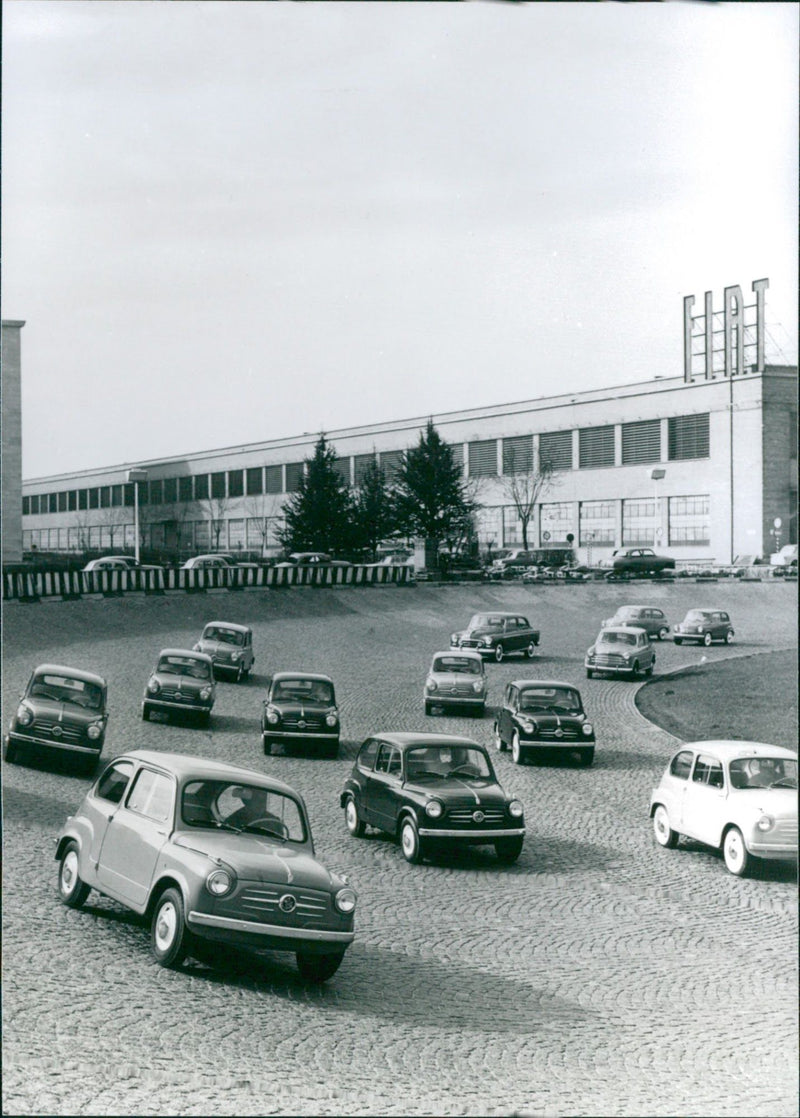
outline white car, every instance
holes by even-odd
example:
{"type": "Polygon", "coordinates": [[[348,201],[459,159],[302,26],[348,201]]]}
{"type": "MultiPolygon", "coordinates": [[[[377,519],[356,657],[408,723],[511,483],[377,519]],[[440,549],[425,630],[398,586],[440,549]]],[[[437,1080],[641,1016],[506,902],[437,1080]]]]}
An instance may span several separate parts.
{"type": "Polygon", "coordinates": [[[116,556],[105,556],[91,560],[81,569],[85,572],[101,570],[164,570],[163,566],[142,564],[132,556],[120,555],[116,556]]]}
{"type": "Polygon", "coordinates": [[[476,651],[451,649],[434,653],[424,689],[424,709],[427,716],[436,708],[462,708],[465,712],[482,717],[485,711],[487,679],[482,656],[476,651]]]}
{"type": "Polygon", "coordinates": [[[234,565],[224,557],[220,555],[209,554],[196,556],[185,561],[182,565],[182,569],[231,569],[234,565]]]}
{"type": "Polygon", "coordinates": [[[748,741],[701,741],[686,744],[675,754],[651,796],[650,810],[656,842],[664,848],[675,848],[681,835],[721,850],[728,870],[736,876],[743,876],[751,870],[756,859],[798,859],[798,811],[797,807],[798,765],[797,754],[783,747],[748,741]]]}

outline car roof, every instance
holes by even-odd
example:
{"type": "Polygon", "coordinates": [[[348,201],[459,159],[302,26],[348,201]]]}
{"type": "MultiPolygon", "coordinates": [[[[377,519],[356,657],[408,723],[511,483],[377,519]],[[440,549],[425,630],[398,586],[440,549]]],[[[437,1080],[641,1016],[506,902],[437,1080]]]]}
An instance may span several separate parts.
{"type": "Polygon", "coordinates": [[[550,688],[557,687],[567,688],[578,692],[579,688],[574,684],[563,680],[535,679],[518,679],[510,682],[510,685],[520,688],[533,687],[546,687],[550,688]]]}
{"type": "Polygon", "coordinates": [[[601,637],[609,633],[621,633],[625,634],[636,633],[644,633],[646,636],[646,630],[637,626],[609,626],[601,630],[600,637],[601,637]]]}
{"type": "Polygon", "coordinates": [[[778,756],[784,758],[797,760],[797,753],[785,747],[766,743],[742,740],[702,740],[704,741],[687,742],[682,745],[681,749],[687,748],[700,752],[716,753],[721,759],[730,760],[740,757],[765,756],[778,756]]]}
{"type": "Polygon", "coordinates": [[[639,610],[653,608],[661,608],[647,605],[633,604],[625,604],[617,607],[617,613],[618,613],[624,610],[639,610]]]}
{"type": "Polygon", "coordinates": [[[211,657],[204,653],[190,649],[180,648],[170,648],[162,648],[157,656],[160,658],[167,655],[172,655],[187,656],[201,661],[205,661],[213,664],[211,657]]]}
{"type": "Polygon", "coordinates": [[[691,606],[693,607],[687,607],[686,613],[693,612],[693,611],[706,613],[713,612],[729,612],[729,611],[719,606],[691,606]]]}
{"type": "Polygon", "coordinates": [[[131,758],[159,767],[168,769],[181,779],[189,777],[230,778],[244,780],[265,787],[298,795],[295,789],[281,781],[266,774],[212,759],[191,755],[143,749],[138,749],[115,756],[114,761],[131,758]]]}
{"type": "Polygon", "coordinates": [[[483,660],[480,653],[475,650],[469,649],[462,649],[450,648],[437,651],[432,654],[432,659],[444,655],[471,658],[483,664],[483,660]]]}
{"type": "Polygon", "coordinates": [[[287,678],[292,679],[299,678],[318,681],[333,682],[330,676],[324,674],[305,671],[288,671],[284,670],[282,671],[274,672],[271,677],[273,681],[279,681],[287,678]]]}
{"type": "Polygon", "coordinates": [[[501,617],[503,618],[523,616],[521,613],[512,611],[505,611],[490,609],[482,609],[476,611],[476,615],[483,615],[501,617]]]}
{"type": "Polygon", "coordinates": [[[368,736],[396,745],[401,749],[421,745],[438,745],[445,746],[449,745],[470,746],[477,747],[485,751],[485,747],[472,739],[463,736],[429,732],[391,732],[376,732],[368,736]]]}
{"type": "Polygon", "coordinates": [[[243,624],[220,620],[207,621],[203,626],[204,630],[210,626],[218,626],[245,633],[250,631],[250,627],[243,624]]]}
{"type": "Polygon", "coordinates": [[[57,664],[49,663],[45,663],[37,666],[34,670],[34,674],[57,674],[66,676],[106,687],[106,680],[99,675],[85,670],[57,664]]]}

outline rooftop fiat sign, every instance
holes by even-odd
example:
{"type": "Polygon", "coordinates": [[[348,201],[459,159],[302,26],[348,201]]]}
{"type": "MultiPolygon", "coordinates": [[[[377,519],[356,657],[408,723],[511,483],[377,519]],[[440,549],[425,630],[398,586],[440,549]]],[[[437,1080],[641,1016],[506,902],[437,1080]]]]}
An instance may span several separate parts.
{"type": "Polygon", "coordinates": [[[765,309],[765,291],[770,286],[767,277],[752,282],[755,302],[746,306],[740,285],[727,286],[724,290],[722,311],[713,311],[713,292],[704,292],[704,314],[692,315],[695,297],[690,295],[684,297],[684,379],[687,383],[698,377],[713,379],[718,376],[731,377],[749,372],[762,373],[764,369],[765,309]]]}

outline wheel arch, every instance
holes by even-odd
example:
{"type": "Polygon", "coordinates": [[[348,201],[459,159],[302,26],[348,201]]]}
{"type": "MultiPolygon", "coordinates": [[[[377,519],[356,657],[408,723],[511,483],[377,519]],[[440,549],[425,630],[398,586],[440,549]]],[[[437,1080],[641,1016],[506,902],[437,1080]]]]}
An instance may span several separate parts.
{"type": "Polygon", "coordinates": [[[416,811],[409,805],[404,805],[399,812],[397,819],[395,833],[398,837],[406,820],[411,819],[419,832],[420,821],[416,811]]]}
{"type": "Polygon", "coordinates": [[[165,873],[154,882],[151,888],[144,914],[148,919],[152,918],[154,910],[160,898],[166,890],[172,887],[179,891],[182,897],[187,918],[189,913],[188,891],[186,883],[181,876],[171,871],[165,873]]]}

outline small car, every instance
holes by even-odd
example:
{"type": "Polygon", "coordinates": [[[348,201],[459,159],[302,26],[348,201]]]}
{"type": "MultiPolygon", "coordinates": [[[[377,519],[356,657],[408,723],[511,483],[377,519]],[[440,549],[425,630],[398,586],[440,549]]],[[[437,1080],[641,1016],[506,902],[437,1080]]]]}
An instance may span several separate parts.
{"type": "Polygon", "coordinates": [[[601,630],[595,642],[587,651],[585,662],[587,678],[592,678],[596,672],[628,674],[633,677],[652,675],[656,658],[647,633],[643,629],[630,626],[614,626],[601,630]]]}
{"type": "Polygon", "coordinates": [[[325,566],[342,567],[352,567],[352,562],[333,559],[329,554],[321,552],[297,552],[289,555],[288,559],[274,564],[278,568],[293,567],[321,567],[325,566]]]}
{"type": "Polygon", "coordinates": [[[149,919],[153,955],[160,966],[177,969],[188,954],[210,963],[240,948],[295,952],[299,972],[307,981],[321,982],[333,976],[354,936],[355,892],[344,877],[332,873],[316,860],[307,809],[302,796],[288,785],[247,769],[188,755],[137,750],[119,756],[104,768],[76,811],[66,821],[56,840],[59,899],[69,908],[81,908],[92,888],[149,919]]]}
{"type": "Polygon", "coordinates": [[[644,629],[650,637],[656,637],[661,641],[668,636],[670,627],[663,611],[653,607],[637,605],[625,605],[618,608],[614,616],[602,621],[601,627],[605,628],[617,626],[631,626],[644,629]]]}
{"type": "Polygon", "coordinates": [[[798,813],[797,804],[798,770],[797,754],[785,748],[764,743],[739,741],[702,741],[685,744],[675,753],[651,796],[650,811],[656,843],[665,848],[674,848],[682,835],[721,851],[727,868],[735,876],[744,876],[754,867],[758,859],[798,859],[798,813]]]}
{"type": "Polygon", "coordinates": [[[667,570],[675,570],[675,560],[671,557],[657,555],[651,548],[644,547],[615,550],[607,562],[613,568],[606,577],[610,579],[640,576],[660,576],[667,570]]]}
{"type": "Polygon", "coordinates": [[[108,721],[106,680],[97,674],[68,666],[46,663],[34,668],[11,721],[4,743],[3,756],[8,763],[16,763],[21,752],[42,749],[72,756],[81,761],[84,771],[93,772],[102,750],[108,721]]]}
{"type": "Polygon", "coordinates": [[[487,683],[485,668],[482,657],[477,651],[463,650],[434,652],[424,690],[424,709],[426,715],[430,715],[435,707],[460,709],[482,717],[485,710],[487,683]]]}
{"type": "Polygon", "coordinates": [[[223,621],[210,621],[204,627],[200,639],[193,647],[194,651],[202,652],[210,656],[213,662],[215,679],[223,672],[234,674],[237,682],[251,672],[254,662],[252,631],[249,627],[241,624],[223,621]]]}
{"type": "Polygon", "coordinates": [[[525,832],[524,811],[521,801],[508,797],[500,785],[485,747],[467,738],[451,735],[394,732],[373,734],[363,742],[339,799],[349,833],[355,837],[362,837],[368,825],[399,838],[403,855],[408,863],[417,863],[438,847],[491,844],[499,861],[510,864],[516,861],[522,850],[525,832]]]}
{"type": "Polygon", "coordinates": [[[234,565],[221,555],[211,554],[195,556],[188,559],[182,564],[182,569],[193,570],[224,569],[223,570],[232,569],[234,565]]]}
{"type": "Polygon", "coordinates": [[[501,705],[497,712],[492,734],[495,747],[502,752],[510,743],[513,762],[520,765],[536,751],[557,749],[577,753],[580,763],[587,766],[593,762],[595,747],[595,735],[593,727],[584,710],[580,692],[571,684],[561,681],[518,679],[507,684],[501,705]]]}
{"type": "Polygon", "coordinates": [[[723,641],[728,644],[732,643],[734,638],[734,630],[728,613],[719,609],[705,608],[690,609],[686,614],[682,622],[676,625],[674,631],[674,644],[679,645],[685,642],[691,642],[702,643],[708,647],[714,640],[723,641]]]}
{"type": "Polygon", "coordinates": [[[270,756],[274,744],[300,742],[313,746],[326,756],[334,757],[338,755],[340,736],[340,722],[333,681],[326,674],[282,671],[273,674],[267,681],[266,695],[262,703],[261,728],[264,753],[270,756]]]}
{"type": "Polygon", "coordinates": [[[159,565],[139,563],[133,556],[122,555],[118,556],[107,556],[90,560],[82,569],[83,573],[100,570],[152,570],[163,571],[164,567],[159,565]]]}
{"type": "Polygon", "coordinates": [[[204,724],[208,725],[216,694],[212,659],[209,655],[193,650],[166,648],[160,652],[147,683],[142,702],[142,719],[148,721],[153,710],[169,713],[185,713],[197,716],[204,724]]]}
{"type": "Polygon", "coordinates": [[[470,648],[477,650],[481,655],[493,656],[498,663],[502,661],[506,654],[520,652],[526,657],[531,658],[535,653],[540,640],[540,632],[532,627],[527,618],[516,613],[493,612],[473,614],[465,630],[452,633],[450,640],[451,648],[465,649],[470,648]]]}

